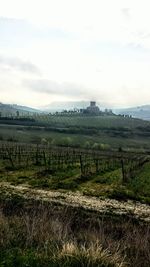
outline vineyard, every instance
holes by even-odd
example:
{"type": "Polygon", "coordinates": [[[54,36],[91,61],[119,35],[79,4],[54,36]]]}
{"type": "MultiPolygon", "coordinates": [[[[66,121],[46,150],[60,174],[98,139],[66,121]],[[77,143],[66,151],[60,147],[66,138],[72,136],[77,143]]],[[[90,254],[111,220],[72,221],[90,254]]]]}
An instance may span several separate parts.
{"type": "Polygon", "coordinates": [[[1,247],[0,265],[8,267],[11,266],[52,266],[56,267],[63,266],[71,266],[71,260],[73,260],[73,266],[94,266],[93,262],[97,256],[95,266],[128,266],[123,264],[125,258],[129,266],[148,267],[150,262],[149,253],[149,209],[150,199],[150,153],[148,150],[143,152],[132,152],[121,148],[105,150],[100,149],[78,148],[67,146],[58,146],[50,144],[35,144],[16,142],[10,142],[0,141],[0,181],[1,193],[0,197],[1,215],[0,225],[1,247]],[[89,258],[91,258],[91,265],[89,265],[89,258]],[[81,265],[80,261],[86,263],[81,265]]]}
{"type": "Polygon", "coordinates": [[[59,170],[64,171],[70,168],[73,169],[80,169],[80,177],[88,177],[92,176],[96,174],[105,173],[111,170],[121,169],[122,175],[122,183],[127,182],[134,177],[137,172],[142,168],[145,163],[149,162],[150,157],[148,153],[137,153],[118,151],[101,151],[82,149],[67,147],[59,147],[43,145],[35,145],[12,143],[0,143],[0,159],[7,168],[27,168],[33,166],[39,166],[43,168],[50,173],[54,173],[59,170]]]}
{"type": "Polygon", "coordinates": [[[123,199],[131,199],[138,200],[150,203],[150,181],[149,177],[150,169],[150,165],[149,161],[150,157],[150,126],[149,122],[136,119],[117,116],[93,116],[56,115],[37,114],[27,117],[0,117],[1,126],[0,139],[0,181],[10,182],[14,184],[27,184],[30,186],[55,190],[75,190],[91,196],[100,196],[123,199]]]}
{"type": "Polygon", "coordinates": [[[97,116],[79,115],[74,115],[70,114],[66,115],[56,114],[38,114],[37,112],[37,114],[17,116],[8,116],[0,117],[0,123],[8,123],[29,125],[31,125],[29,124],[43,126],[66,127],[83,127],[87,128],[89,127],[97,129],[122,127],[122,128],[127,130],[136,128],[141,126],[144,127],[149,127],[150,123],[147,121],[141,121],[143,120],[127,117],[125,117],[117,115],[101,115],[97,116]]]}

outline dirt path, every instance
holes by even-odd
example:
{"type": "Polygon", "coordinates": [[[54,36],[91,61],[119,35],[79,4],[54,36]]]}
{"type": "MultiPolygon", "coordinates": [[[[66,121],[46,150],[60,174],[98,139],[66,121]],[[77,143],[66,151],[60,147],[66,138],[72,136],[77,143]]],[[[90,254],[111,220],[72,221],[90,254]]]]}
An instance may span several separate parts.
{"type": "Polygon", "coordinates": [[[140,202],[126,201],[128,202],[119,201],[111,199],[103,199],[94,197],[84,196],[80,193],[75,193],[71,192],[63,193],[58,191],[54,191],[38,189],[33,189],[33,188],[22,185],[15,186],[8,183],[0,183],[0,191],[5,190],[11,193],[12,192],[16,193],[27,198],[33,198],[37,200],[43,200],[64,205],[67,205],[75,207],[81,207],[87,210],[92,210],[97,211],[101,213],[106,213],[110,212],[116,214],[128,214],[145,221],[150,222],[150,206],[145,204],[141,204],[140,202]]]}

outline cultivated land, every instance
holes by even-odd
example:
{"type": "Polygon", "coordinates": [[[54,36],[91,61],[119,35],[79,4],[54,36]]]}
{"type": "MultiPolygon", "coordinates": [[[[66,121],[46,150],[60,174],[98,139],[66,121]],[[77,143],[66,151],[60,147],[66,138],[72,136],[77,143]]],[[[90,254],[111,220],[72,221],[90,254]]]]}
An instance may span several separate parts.
{"type": "Polygon", "coordinates": [[[97,148],[118,148],[120,145],[126,149],[138,148],[139,149],[150,149],[150,122],[144,121],[137,119],[130,118],[126,118],[122,116],[111,116],[105,115],[101,116],[57,115],[42,115],[38,114],[28,118],[20,117],[19,118],[15,117],[13,119],[6,117],[0,119],[0,124],[1,130],[0,135],[0,139],[6,141],[15,141],[31,143],[38,143],[38,144],[46,142],[53,145],[66,145],[78,147],[97,148]]]}
{"type": "Polygon", "coordinates": [[[62,115],[35,115],[31,117],[0,117],[0,188],[1,192],[0,203],[1,210],[0,229],[0,243],[1,249],[0,266],[97,266],[105,267],[126,266],[150,266],[150,210],[149,206],[150,200],[150,123],[142,120],[109,115],[100,116],[62,115]]]}

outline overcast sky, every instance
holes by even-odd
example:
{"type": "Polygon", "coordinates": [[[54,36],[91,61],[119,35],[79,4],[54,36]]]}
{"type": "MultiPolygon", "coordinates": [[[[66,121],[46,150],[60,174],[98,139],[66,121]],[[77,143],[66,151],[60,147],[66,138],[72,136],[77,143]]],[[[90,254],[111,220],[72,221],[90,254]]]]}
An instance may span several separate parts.
{"type": "Polygon", "coordinates": [[[9,103],[15,103],[27,105],[35,107],[43,106],[55,101],[97,100],[104,106],[112,107],[131,106],[146,104],[150,104],[150,0],[108,0],[0,0],[0,102],[9,103]]]}

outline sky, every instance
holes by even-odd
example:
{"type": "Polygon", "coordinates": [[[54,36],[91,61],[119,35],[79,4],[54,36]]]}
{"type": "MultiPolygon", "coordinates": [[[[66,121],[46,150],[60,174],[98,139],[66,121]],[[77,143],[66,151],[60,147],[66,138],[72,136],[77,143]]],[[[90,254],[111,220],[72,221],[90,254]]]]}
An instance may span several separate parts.
{"type": "Polygon", "coordinates": [[[94,100],[99,102],[102,106],[109,107],[127,107],[148,104],[150,104],[150,0],[30,0],[0,0],[0,102],[5,103],[14,103],[36,107],[46,106],[55,101],[84,101],[94,100]]]}

